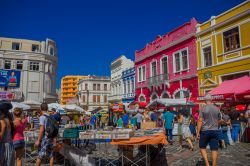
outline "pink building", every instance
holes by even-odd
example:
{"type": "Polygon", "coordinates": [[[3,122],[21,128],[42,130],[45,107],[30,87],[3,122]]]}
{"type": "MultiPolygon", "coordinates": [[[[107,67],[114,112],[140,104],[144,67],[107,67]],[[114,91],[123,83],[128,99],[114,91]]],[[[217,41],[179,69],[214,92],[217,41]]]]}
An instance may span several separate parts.
{"type": "Polygon", "coordinates": [[[173,98],[196,97],[198,96],[198,81],[197,76],[196,53],[196,38],[195,36],[197,20],[193,17],[190,21],[175,29],[167,33],[162,36],[157,36],[155,40],[148,44],[142,49],[140,51],[136,51],[135,56],[136,80],[136,100],[149,102],[154,99],[159,98],[173,98]]]}

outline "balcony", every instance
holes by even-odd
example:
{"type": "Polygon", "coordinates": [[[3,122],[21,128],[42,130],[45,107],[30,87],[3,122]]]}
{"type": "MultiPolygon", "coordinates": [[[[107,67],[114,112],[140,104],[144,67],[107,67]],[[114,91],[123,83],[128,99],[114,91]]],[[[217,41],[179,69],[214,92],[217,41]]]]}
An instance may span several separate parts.
{"type": "Polygon", "coordinates": [[[148,87],[158,85],[164,84],[165,81],[169,80],[169,75],[167,74],[159,74],[161,75],[157,75],[152,77],[147,78],[147,85],[148,87]]]}

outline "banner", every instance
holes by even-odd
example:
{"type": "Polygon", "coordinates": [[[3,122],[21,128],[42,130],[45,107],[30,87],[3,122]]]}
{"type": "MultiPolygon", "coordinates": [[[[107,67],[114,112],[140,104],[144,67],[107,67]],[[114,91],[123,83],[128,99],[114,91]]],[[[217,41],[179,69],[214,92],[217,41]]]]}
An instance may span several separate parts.
{"type": "Polygon", "coordinates": [[[13,70],[5,70],[1,69],[0,72],[0,87],[16,88],[20,86],[20,81],[21,71],[13,70]]]}
{"type": "Polygon", "coordinates": [[[3,91],[1,91],[0,94],[0,100],[6,100],[10,101],[14,99],[15,95],[13,92],[3,91]]]}

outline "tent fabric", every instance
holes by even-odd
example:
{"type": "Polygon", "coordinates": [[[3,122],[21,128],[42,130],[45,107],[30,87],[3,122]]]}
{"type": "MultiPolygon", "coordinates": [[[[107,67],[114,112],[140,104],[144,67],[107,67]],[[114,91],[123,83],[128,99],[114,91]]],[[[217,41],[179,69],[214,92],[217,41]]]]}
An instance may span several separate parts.
{"type": "Polygon", "coordinates": [[[149,145],[162,144],[167,145],[168,143],[166,137],[167,136],[163,133],[159,133],[159,134],[151,136],[135,137],[133,137],[127,140],[112,140],[111,144],[114,145],[149,145]]]}
{"type": "Polygon", "coordinates": [[[246,94],[250,93],[250,77],[246,76],[242,77],[237,79],[225,81],[222,83],[217,87],[210,91],[209,94],[214,95],[221,95],[228,94],[237,95],[246,94]]]}

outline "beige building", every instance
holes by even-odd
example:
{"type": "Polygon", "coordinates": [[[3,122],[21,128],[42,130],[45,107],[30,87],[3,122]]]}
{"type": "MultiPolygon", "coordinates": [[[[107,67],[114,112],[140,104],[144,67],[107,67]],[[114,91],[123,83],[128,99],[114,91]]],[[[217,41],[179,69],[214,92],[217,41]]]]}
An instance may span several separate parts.
{"type": "Polygon", "coordinates": [[[57,100],[56,87],[57,65],[58,61],[58,57],[56,44],[52,39],[47,39],[44,41],[38,41],[22,39],[6,38],[0,37],[0,69],[4,72],[13,71],[19,73],[20,71],[20,82],[18,82],[18,86],[20,83],[20,86],[14,88],[1,86],[0,91],[17,91],[21,93],[21,97],[17,99],[21,101],[26,101],[30,100],[40,102],[54,102],[57,100]]]}
{"type": "Polygon", "coordinates": [[[80,79],[86,78],[89,76],[84,76],[68,75],[69,76],[64,76],[61,80],[61,93],[60,102],[62,105],[69,104],[76,104],[77,102],[78,83],[80,79]]]}
{"type": "Polygon", "coordinates": [[[97,108],[100,107],[101,107],[104,109],[108,109],[108,95],[110,95],[110,77],[104,76],[88,76],[88,78],[81,79],[78,84],[78,97],[79,105],[85,109],[86,110],[92,111],[97,108]]]}

